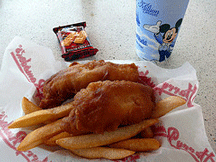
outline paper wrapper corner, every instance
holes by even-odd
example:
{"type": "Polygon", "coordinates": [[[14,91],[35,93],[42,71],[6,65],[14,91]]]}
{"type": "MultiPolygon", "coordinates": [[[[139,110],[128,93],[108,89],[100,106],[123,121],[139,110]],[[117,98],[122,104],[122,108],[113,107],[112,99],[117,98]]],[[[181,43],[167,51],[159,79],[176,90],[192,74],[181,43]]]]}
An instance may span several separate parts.
{"type": "MultiPolygon", "coordinates": [[[[195,70],[188,62],[176,69],[163,69],[149,62],[142,61],[110,60],[115,63],[129,63],[134,62],[139,68],[141,78],[149,85],[153,87],[156,93],[157,101],[172,95],[182,96],[187,102],[187,104],[177,108],[166,115],[160,118],[160,122],[154,128],[156,132],[156,138],[163,144],[159,150],[149,153],[144,153],[136,154],[125,159],[117,161],[158,161],[162,162],[185,161],[215,161],[215,155],[208,141],[205,131],[202,113],[202,108],[194,102],[195,97],[198,90],[198,83],[195,70]]],[[[2,65],[0,73],[0,123],[0,157],[5,161],[29,161],[89,161],[73,155],[68,151],[57,148],[38,147],[26,152],[20,152],[15,149],[29,131],[24,129],[12,129],[10,130],[6,127],[14,120],[23,115],[20,104],[23,97],[32,98],[31,94],[36,91],[40,92],[43,81],[61,69],[67,67],[67,63],[55,60],[51,50],[49,48],[41,46],[19,37],[15,37],[8,46],[4,53],[2,65]]],[[[103,159],[93,160],[96,161],[110,161],[103,159]]]]}

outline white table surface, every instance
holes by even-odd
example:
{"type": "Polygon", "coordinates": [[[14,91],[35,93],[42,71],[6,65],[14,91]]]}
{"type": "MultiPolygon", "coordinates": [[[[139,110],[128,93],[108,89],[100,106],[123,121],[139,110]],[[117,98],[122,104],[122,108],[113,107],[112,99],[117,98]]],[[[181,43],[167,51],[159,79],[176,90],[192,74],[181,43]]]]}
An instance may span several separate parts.
{"type": "MultiPolygon", "coordinates": [[[[87,25],[86,29],[93,46],[100,50],[94,57],[85,58],[90,60],[95,59],[97,60],[102,59],[108,60],[112,59],[121,60],[139,60],[135,52],[135,33],[136,29],[135,14],[136,5],[134,0],[103,1],[99,0],[93,0],[89,1],[81,0],[61,0],[43,1],[35,0],[31,1],[27,0],[0,0],[0,67],[4,51],[7,46],[15,36],[20,36],[41,45],[47,46],[52,50],[54,55],[57,60],[62,60],[61,53],[56,36],[51,29],[56,26],[86,21],[87,25]]],[[[165,68],[175,68],[180,66],[187,61],[196,69],[199,82],[199,90],[195,102],[202,106],[206,131],[210,144],[216,153],[216,63],[215,55],[216,47],[216,0],[191,0],[187,9],[172,56],[165,68]]]]}

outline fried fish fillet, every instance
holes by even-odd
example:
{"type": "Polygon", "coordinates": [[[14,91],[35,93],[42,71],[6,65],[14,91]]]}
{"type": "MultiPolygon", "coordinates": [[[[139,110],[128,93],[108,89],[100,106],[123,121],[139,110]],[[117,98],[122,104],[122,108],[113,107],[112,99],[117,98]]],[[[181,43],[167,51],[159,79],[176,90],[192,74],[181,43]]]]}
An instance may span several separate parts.
{"type": "Polygon", "coordinates": [[[106,62],[102,60],[98,61],[94,60],[85,64],[74,63],[69,67],[66,69],[60,71],[54,75],[49,78],[44,84],[43,89],[43,94],[44,98],[41,101],[39,105],[42,108],[49,108],[61,105],[61,103],[62,103],[68,99],[73,97],[74,95],[75,94],[83,88],[86,88],[89,83],[97,81],[110,80],[127,80],[136,82],[138,79],[139,74],[138,73],[138,67],[134,64],[115,64],[110,62],[106,62]]]}
{"type": "Polygon", "coordinates": [[[126,125],[138,123],[143,120],[151,117],[152,111],[155,106],[155,99],[153,91],[151,88],[142,84],[129,81],[108,81],[103,81],[93,82],[88,85],[86,89],[83,89],[75,95],[73,103],[74,103],[75,108],[70,112],[69,117],[64,118],[64,123],[68,125],[67,131],[73,135],[77,135],[90,132],[93,133],[102,133],[105,131],[113,131],[117,129],[119,125],[126,125]]]}

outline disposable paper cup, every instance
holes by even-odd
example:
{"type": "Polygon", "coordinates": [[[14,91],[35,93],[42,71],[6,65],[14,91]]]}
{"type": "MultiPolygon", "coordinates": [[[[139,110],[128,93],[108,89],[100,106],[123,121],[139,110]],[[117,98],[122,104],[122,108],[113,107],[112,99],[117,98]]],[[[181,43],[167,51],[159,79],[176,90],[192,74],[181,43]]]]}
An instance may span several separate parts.
{"type": "Polygon", "coordinates": [[[189,0],[136,0],[136,20],[137,24],[136,37],[136,52],[139,57],[144,60],[158,62],[162,62],[166,60],[170,57],[176,41],[182,22],[189,0]]]}

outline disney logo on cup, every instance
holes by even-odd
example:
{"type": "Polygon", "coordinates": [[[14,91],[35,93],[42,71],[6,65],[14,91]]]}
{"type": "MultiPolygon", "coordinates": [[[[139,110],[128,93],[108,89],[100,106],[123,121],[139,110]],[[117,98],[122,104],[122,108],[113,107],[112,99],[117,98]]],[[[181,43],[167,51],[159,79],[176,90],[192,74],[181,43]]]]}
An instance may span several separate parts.
{"type": "Polygon", "coordinates": [[[40,99],[44,96],[42,96],[42,92],[43,84],[45,81],[44,79],[40,79],[37,84],[37,80],[34,75],[32,71],[31,70],[31,66],[27,64],[31,62],[31,58],[28,59],[22,55],[26,52],[25,51],[22,47],[22,45],[19,45],[19,47],[15,49],[15,52],[11,52],[12,57],[17,65],[20,71],[22,72],[29,82],[33,83],[36,88],[37,92],[36,98],[37,97],[41,98],[40,99]]]}
{"type": "Polygon", "coordinates": [[[151,15],[157,17],[159,13],[159,10],[157,10],[153,9],[153,6],[149,3],[147,3],[142,0],[141,1],[137,3],[138,7],[142,8],[143,12],[143,13],[151,15]]]}

